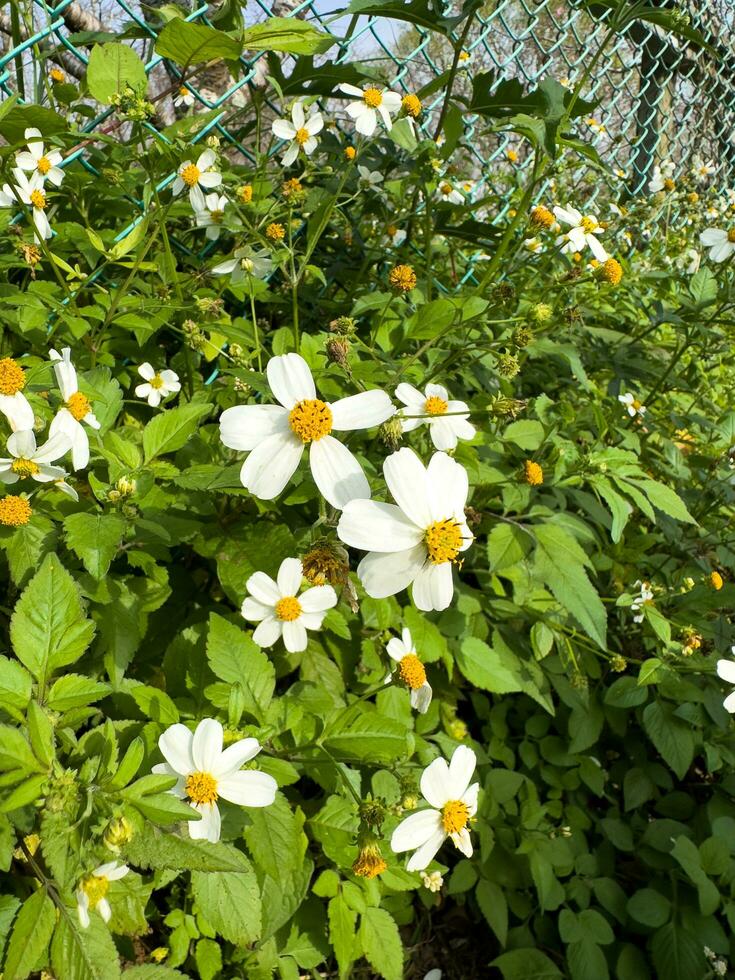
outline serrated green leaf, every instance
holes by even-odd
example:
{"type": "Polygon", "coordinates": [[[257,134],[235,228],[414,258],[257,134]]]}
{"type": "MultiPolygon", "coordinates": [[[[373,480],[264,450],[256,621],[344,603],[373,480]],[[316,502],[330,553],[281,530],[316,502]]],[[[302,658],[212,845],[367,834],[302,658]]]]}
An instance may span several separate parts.
{"type": "Polygon", "coordinates": [[[56,920],[56,915],[53,902],[44,889],[39,889],[25,901],[17,915],[10,938],[3,973],[5,980],[25,980],[36,967],[44,955],[50,941],[56,920]]]}
{"type": "Polygon", "coordinates": [[[223,32],[203,24],[196,24],[175,17],[167,23],[160,32],[155,44],[156,53],[177,63],[182,66],[187,66],[220,59],[235,60],[240,56],[243,47],[242,40],[238,40],[223,32]]]}
{"type": "Polygon", "coordinates": [[[65,517],[64,524],[67,546],[76,553],[89,573],[96,579],[103,578],[109,570],[110,564],[121,546],[126,524],[120,515],[112,513],[76,513],[65,517]]]}
{"type": "Polygon", "coordinates": [[[147,424],[143,433],[143,442],[145,462],[148,462],[158,456],[180,449],[194,432],[198,424],[210,411],[211,405],[198,403],[190,403],[162,411],[147,424]]]}
{"type": "Polygon", "coordinates": [[[94,46],[91,52],[87,69],[87,83],[92,96],[101,104],[110,104],[117,93],[122,93],[128,85],[138,94],[144,93],[147,87],[147,78],[143,63],[137,53],[130,47],[121,43],[109,43],[94,46]]]}
{"type": "Polygon", "coordinates": [[[379,908],[367,908],[361,917],[359,933],[361,945],[366,959],[385,980],[403,980],[403,946],[396,922],[387,910],[379,908]]]}
{"type": "Polygon", "coordinates": [[[256,877],[252,869],[237,872],[221,872],[209,873],[198,871],[193,872],[191,878],[193,895],[199,911],[218,934],[228,941],[238,945],[247,945],[257,941],[261,933],[261,916],[260,895],[256,877]]]}

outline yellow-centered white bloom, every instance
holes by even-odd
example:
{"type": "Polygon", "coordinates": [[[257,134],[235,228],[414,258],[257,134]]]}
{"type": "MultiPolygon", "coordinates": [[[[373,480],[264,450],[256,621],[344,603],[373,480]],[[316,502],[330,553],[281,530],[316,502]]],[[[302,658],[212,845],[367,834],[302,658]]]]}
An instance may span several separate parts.
{"type": "Polygon", "coordinates": [[[647,409],[632,393],[627,392],[624,394],[618,396],[618,401],[625,406],[630,417],[643,417],[646,413],[647,409]]]}
{"type": "Polygon", "coordinates": [[[63,182],[64,172],[58,165],[62,160],[62,154],[56,150],[45,151],[41,132],[35,128],[27,128],[24,133],[27,144],[27,150],[16,152],[16,166],[24,171],[39,175],[42,181],[48,181],[57,187],[63,182]]]}
{"type": "Polygon", "coordinates": [[[186,188],[189,192],[190,203],[195,212],[205,210],[205,202],[204,191],[213,189],[220,186],[222,178],[220,173],[212,169],[216,156],[213,150],[208,148],[202,152],[195,163],[190,160],[185,160],[179,167],[176,178],[173,184],[173,192],[176,196],[186,188]]]}
{"type": "Polygon", "coordinates": [[[716,172],[716,167],[712,159],[705,161],[701,156],[697,155],[693,159],[692,174],[697,181],[701,183],[705,182],[710,176],[716,172]]]}
{"type": "Polygon", "coordinates": [[[0,358],[0,411],[7,419],[13,431],[33,428],[35,420],[34,412],[23,391],[26,384],[25,371],[18,361],[10,357],[0,358]]]}
{"type": "Polygon", "coordinates": [[[648,189],[649,193],[657,193],[663,190],[673,190],[674,184],[672,177],[676,167],[672,161],[667,161],[660,165],[655,165],[651,178],[648,184],[648,189]]]}
{"type": "Polygon", "coordinates": [[[562,253],[568,253],[583,252],[588,246],[598,261],[604,262],[610,257],[596,236],[605,230],[594,215],[584,215],[576,209],[568,205],[565,209],[559,206],[554,207],[554,216],[569,229],[557,237],[556,243],[560,248],[562,253]]]}
{"type": "Polygon", "coordinates": [[[169,368],[156,372],[148,361],[138,367],[138,373],[146,382],[135,387],[135,396],[148,400],[150,407],[157,407],[165,397],[180,391],[181,385],[177,374],[169,368]]]}
{"type": "Polygon", "coordinates": [[[195,218],[197,227],[206,229],[206,238],[215,241],[220,237],[221,225],[225,208],[228,203],[227,197],[216,192],[205,196],[204,201],[205,206],[203,210],[195,211],[195,218]]]}
{"type": "Polygon", "coordinates": [[[250,453],[241,468],[241,482],[250,492],[261,499],[273,499],[280,493],[296,470],[307,445],[312,476],[320,492],[331,505],[341,509],[354,498],[370,498],[370,488],[361,466],[351,451],[330,433],[365,429],[379,425],[396,412],[388,394],[378,389],[363,392],[329,403],[318,398],[311,372],[305,360],[295,352],[271,358],[265,371],[272,392],[280,405],[244,405],[226,409],[220,417],[220,437],[226,447],[250,453]]]}
{"type": "Polygon", "coordinates": [[[458,188],[445,178],[441,178],[436,190],[436,196],[438,200],[452,204],[464,204],[465,198],[458,188]]]}
{"type": "Polygon", "coordinates": [[[392,130],[392,117],[401,109],[401,96],[385,88],[373,85],[361,89],[351,84],[343,83],[337,87],[341,92],[357,100],[350,103],[347,108],[348,113],[354,121],[357,132],[369,137],[375,133],[379,115],[387,131],[392,130]]]}
{"type": "Polygon", "coordinates": [[[634,583],[634,587],[639,589],[639,594],[632,600],[630,608],[633,613],[633,621],[637,623],[642,623],[644,619],[643,605],[652,604],[654,594],[649,582],[638,580],[634,583]]]}
{"type": "Polygon", "coordinates": [[[288,652],[300,652],[307,647],[307,630],[320,630],[326,613],[337,604],[337,596],[331,585],[314,586],[299,594],[303,578],[303,568],[300,560],[288,557],[281,564],[275,581],[262,571],[256,572],[246,581],[246,588],[250,594],[243,602],[241,611],[244,618],[259,624],[253,634],[253,641],[261,647],[270,647],[282,636],[288,652]]]}
{"type": "Polygon", "coordinates": [[[407,871],[422,871],[428,866],[446,839],[450,837],[457,848],[467,857],[472,857],[473,850],[468,824],[476,812],[479,783],[470,784],[476,765],[476,755],[468,746],[459,746],[454,751],[449,764],[442,758],[435,759],[423,772],[420,783],[421,792],[431,808],[413,813],[401,822],[392,834],[391,847],[395,853],[411,850],[415,851],[407,865],[407,871]]]}
{"type": "Polygon", "coordinates": [[[427,425],[434,446],[439,450],[452,450],[456,448],[458,441],[472,439],[475,434],[475,428],[469,421],[469,411],[466,402],[450,399],[446,388],[440,385],[428,384],[423,393],[408,383],[400,383],[396,390],[396,397],[407,407],[399,412],[403,432],[412,431],[422,425],[427,425]]]}
{"type": "MultiPolygon", "coordinates": [[[[735,661],[727,659],[721,659],[717,661],[716,669],[719,677],[728,683],[735,685],[735,661]]],[[[724,699],[723,706],[728,713],[735,713],[735,690],[724,699]]],[[[733,646],[730,651],[735,655],[735,646],[733,646]]]]}
{"type": "Polygon", "coordinates": [[[396,637],[391,638],[388,642],[386,647],[388,654],[398,665],[398,674],[402,682],[409,688],[411,706],[421,714],[427,713],[432,699],[432,689],[427,680],[425,668],[418,655],[409,629],[404,628],[400,639],[396,637]]]}
{"type": "Polygon", "coordinates": [[[721,229],[713,228],[704,230],[700,235],[700,243],[709,250],[709,257],[712,261],[717,263],[725,261],[731,257],[735,251],[735,226],[728,231],[721,229]]]}
{"type": "Polygon", "coordinates": [[[274,802],[277,786],[275,779],[268,774],[254,770],[240,771],[242,766],[254,758],[262,749],[256,738],[241,739],[223,750],[223,727],[217,720],[207,718],[200,721],[193,733],[183,724],[173,724],[159,737],[158,746],[166,761],[152,767],[153,773],[176,776],[178,781],[169,792],[186,801],[202,816],[200,821],[193,820],[186,822],[191,839],[205,839],[216,844],[220,837],[221,818],[217,802],[219,798],[238,805],[248,807],[266,807],[274,802]]]}
{"type": "Polygon", "coordinates": [[[100,429],[100,424],[92,411],[89,399],[79,391],[76,371],[71,360],[71,351],[68,347],[62,349],[61,353],[51,348],[50,355],[56,378],[64,403],[52,421],[48,432],[52,437],[58,433],[65,433],[71,442],[73,470],[80,470],[88,465],[90,452],[88,436],[82,422],[94,429],[100,429]]]}
{"type": "Polygon", "coordinates": [[[468,477],[464,468],[443,452],[435,452],[427,468],[410,448],[403,448],[385,459],[383,470],[386,483],[396,504],[365,500],[353,500],[345,507],[337,529],[339,537],[345,544],[368,552],[358,566],[357,573],[367,593],[374,598],[385,598],[411,586],[414,604],[423,611],[446,609],[451,602],[454,590],[452,568],[473,541],[473,536],[467,525],[464,511],[468,490],[468,477]]]}
{"type": "Polygon", "coordinates": [[[82,928],[88,928],[90,924],[89,911],[96,909],[106,923],[110,921],[112,912],[107,896],[110,882],[119,880],[127,875],[130,871],[129,867],[116,861],[112,861],[99,866],[79,882],[76,892],[78,918],[82,928]]]}
{"type": "Polygon", "coordinates": [[[186,86],[182,85],[179,89],[173,103],[175,107],[184,107],[188,108],[195,104],[196,98],[193,92],[186,86]]]}
{"type": "Polygon", "coordinates": [[[51,227],[45,212],[48,205],[48,201],[44,186],[44,179],[36,170],[29,179],[21,169],[17,168],[12,170],[14,185],[4,184],[0,193],[0,207],[17,207],[20,201],[32,209],[32,219],[36,232],[35,241],[44,240],[50,238],[52,234],[51,227]]]}
{"type": "Polygon", "coordinates": [[[303,100],[297,100],[292,106],[291,119],[283,118],[274,120],[272,124],[272,133],[289,144],[281,160],[284,167],[290,166],[296,159],[301,150],[309,157],[318,147],[317,134],[322,130],[324,123],[321,113],[313,108],[308,118],[305,113],[303,100]]]}
{"type": "Polygon", "coordinates": [[[13,484],[24,478],[31,478],[39,482],[46,483],[62,480],[66,477],[66,472],[62,467],[50,465],[71,449],[71,444],[68,434],[59,431],[41,446],[37,447],[35,436],[32,430],[19,430],[11,434],[7,441],[7,450],[11,456],[0,459],[0,481],[7,484],[13,484]]]}

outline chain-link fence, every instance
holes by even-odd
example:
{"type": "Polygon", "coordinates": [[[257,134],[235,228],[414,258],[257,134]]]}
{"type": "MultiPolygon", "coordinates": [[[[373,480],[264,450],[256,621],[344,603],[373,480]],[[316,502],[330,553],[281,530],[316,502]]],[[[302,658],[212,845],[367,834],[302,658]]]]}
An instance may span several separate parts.
{"type": "MultiPolygon", "coordinates": [[[[703,49],[678,39],[651,24],[637,20],[615,39],[594,71],[585,94],[598,102],[590,117],[579,122],[607,165],[625,180],[630,193],[644,192],[656,163],[670,160],[676,174],[690,167],[695,156],[713,164],[716,185],[728,186],[735,164],[735,84],[735,49],[734,36],[735,6],[731,0],[690,0],[688,11],[680,11],[704,36],[711,47],[703,49]]],[[[92,42],[125,37],[145,60],[150,96],[158,108],[151,134],[175,118],[174,100],[182,84],[178,68],[153,52],[154,41],[165,19],[159,12],[163,0],[63,0],[53,6],[43,0],[14,1],[0,9],[0,96],[42,103],[47,101],[49,71],[56,66],[73,81],[83,79],[92,42]]],[[[550,75],[570,86],[579,78],[607,31],[605,20],[564,0],[491,0],[478,10],[465,40],[456,92],[469,91],[469,75],[493,69],[499,81],[516,77],[527,87],[550,75]]],[[[311,0],[296,6],[292,0],[252,0],[243,7],[246,22],[253,23],[273,15],[289,16],[318,24],[342,40],[320,59],[340,64],[358,61],[404,92],[420,90],[449,67],[454,51],[448,37],[389,17],[341,16],[322,0],[311,0]]],[[[183,81],[199,112],[208,114],[194,139],[198,141],[215,131],[236,153],[249,154],[241,134],[243,113],[254,90],[263,90],[270,69],[266,55],[246,56],[239,77],[233,78],[224,61],[201,68],[183,81]]],[[[528,165],[530,158],[512,135],[488,136],[470,113],[461,119],[467,135],[468,177],[483,177],[487,189],[502,196],[513,183],[512,174],[528,165]]],[[[231,0],[184,9],[187,20],[227,27],[231,0]]],[[[426,99],[421,126],[432,135],[443,97],[441,89],[426,99]]],[[[105,128],[113,109],[107,109],[89,119],[83,128],[90,134],[105,128]]],[[[287,78],[294,61],[282,55],[280,70],[287,78]]],[[[86,160],[85,148],[78,149],[71,159],[86,160]]]]}

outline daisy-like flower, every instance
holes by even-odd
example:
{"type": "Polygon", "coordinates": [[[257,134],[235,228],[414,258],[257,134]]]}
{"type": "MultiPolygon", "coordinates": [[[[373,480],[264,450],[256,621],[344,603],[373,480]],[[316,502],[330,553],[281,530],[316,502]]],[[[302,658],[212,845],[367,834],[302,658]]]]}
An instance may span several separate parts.
{"type": "Polygon", "coordinates": [[[406,231],[398,228],[394,225],[389,225],[386,230],[386,240],[387,244],[394,248],[398,248],[405,242],[407,235],[406,231]]]}
{"type": "Polygon", "coordinates": [[[448,765],[444,758],[436,758],[423,772],[420,783],[421,792],[431,808],[412,813],[397,826],[391,838],[391,849],[397,853],[410,850],[415,850],[407,865],[407,871],[422,871],[428,866],[446,839],[450,837],[457,848],[467,857],[472,857],[473,849],[467,824],[476,813],[479,782],[470,784],[476,765],[476,755],[469,747],[460,745],[454,751],[448,765]]]}
{"type": "Polygon", "coordinates": [[[221,225],[225,208],[228,202],[225,196],[215,192],[204,197],[205,208],[194,213],[197,227],[206,229],[206,237],[210,240],[217,240],[221,232],[221,225]]]}
{"type": "Polygon", "coordinates": [[[442,385],[428,384],[423,393],[408,383],[400,383],[396,390],[396,397],[407,407],[399,413],[403,433],[412,431],[422,425],[427,425],[434,446],[439,450],[454,450],[459,439],[472,439],[475,434],[475,428],[469,421],[469,410],[465,402],[450,399],[447,391],[442,385]]]}
{"type": "Polygon", "coordinates": [[[7,484],[12,484],[23,478],[31,478],[44,484],[66,478],[66,471],[58,466],[49,465],[71,449],[71,443],[68,434],[59,431],[41,446],[37,447],[35,436],[32,430],[19,430],[11,434],[7,441],[8,458],[0,458],[0,481],[7,484]]]}
{"type": "Polygon", "coordinates": [[[432,697],[432,688],[427,682],[425,668],[417,653],[409,630],[404,628],[400,639],[394,637],[389,640],[386,648],[389,656],[398,664],[398,673],[402,681],[406,684],[410,691],[410,702],[412,707],[422,714],[427,713],[432,697]]]}
{"type": "Polygon", "coordinates": [[[628,413],[631,418],[638,416],[639,417],[643,417],[646,413],[647,409],[631,392],[627,392],[624,394],[618,396],[618,401],[625,406],[628,413]]]}
{"type": "Polygon", "coordinates": [[[177,195],[187,188],[189,192],[189,199],[194,212],[205,210],[205,198],[204,191],[211,190],[221,185],[222,178],[220,173],[212,169],[216,156],[213,150],[208,148],[202,152],[195,163],[190,160],[185,160],[179,167],[176,179],[173,184],[173,193],[177,195]]]}
{"type": "Polygon", "coordinates": [[[701,183],[705,182],[710,176],[716,172],[716,168],[712,159],[705,162],[701,156],[696,155],[693,162],[692,173],[696,180],[701,183]]]}
{"type": "Polygon", "coordinates": [[[633,622],[640,623],[644,620],[643,606],[652,604],[654,594],[649,582],[638,580],[634,584],[634,588],[639,588],[639,595],[634,598],[631,604],[630,608],[633,613],[633,622]]]}
{"type": "Polygon", "coordinates": [[[268,774],[256,770],[240,771],[242,766],[253,759],[262,749],[256,738],[241,739],[223,750],[223,727],[216,719],[204,718],[193,733],[180,722],[171,726],[159,737],[158,746],[166,761],[153,766],[152,771],[157,774],[178,776],[178,782],[169,792],[186,801],[201,815],[201,819],[186,822],[191,839],[206,839],[215,844],[219,839],[221,820],[217,802],[220,797],[228,802],[247,807],[266,807],[274,802],[277,786],[275,779],[268,774]]]}
{"type": "Polygon", "coordinates": [[[545,250],[543,244],[540,239],[536,237],[531,237],[533,238],[524,239],[523,244],[524,248],[533,253],[543,252],[545,250]]]}
{"type": "Polygon", "coordinates": [[[272,131],[275,136],[289,144],[281,160],[284,167],[290,166],[294,162],[301,150],[309,157],[316,149],[318,145],[317,134],[323,129],[324,123],[321,113],[313,107],[309,117],[305,114],[303,100],[298,100],[293,103],[291,114],[291,119],[283,118],[274,120],[272,124],[272,131]]]}
{"type": "Polygon", "coordinates": [[[675,168],[673,162],[667,161],[660,165],[655,165],[651,179],[648,184],[648,189],[649,193],[657,193],[661,191],[672,191],[675,187],[675,182],[672,178],[675,168]]]}
{"type": "Polygon", "coordinates": [[[170,369],[166,369],[156,372],[148,361],[138,367],[138,373],[146,382],[135,387],[135,395],[148,401],[149,406],[156,407],[168,396],[180,391],[181,387],[178,375],[170,369]]]}
{"type": "Polygon", "coordinates": [[[79,882],[76,892],[78,918],[82,928],[88,928],[90,924],[89,912],[94,909],[98,911],[104,922],[109,922],[112,914],[109,902],[106,896],[108,891],[110,882],[119,880],[127,875],[130,870],[128,866],[117,861],[112,861],[99,866],[79,882]]]}
{"type": "Polygon", "coordinates": [[[233,258],[220,263],[212,269],[212,273],[218,275],[230,275],[232,284],[236,285],[251,278],[258,279],[265,279],[270,275],[275,265],[266,249],[254,250],[248,245],[235,250],[233,258]]]}
{"type": "Polygon", "coordinates": [[[0,207],[17,207],[19,201],[28,206],[32,209],[32,219],[36,232],[35,240],[50,238],[52,233],[48,219],[45,212],[48,203],[46,194],[44,190],[44,179],[36,170],[29,179],[21,169],[15,168],[12,172],[16,183],[12,186],[8,184],[4,184],[0,193],[0,207]]]}
{"type": "Polygon", "coordinates": [[[329,585],[314,586],[299,594],[304,575],[301,560],[287,557],[281,564],[275,581],[263,572],[256,572],[245,583],[250,594],[243,602],[241,612],[244,618],[259,623],[253,634],[253,641],[261,647],[271,647],[282,636],[286,649],[290,652],[300,652],[307,647],[307,630],[320,630],[327,611],[337,605],[336,591],[329,585]]]}
{"type": "Polygon", "coordinates": [[[24,429],[32,429],[35,421],[34,413],[23,391],[26,383],[24,370],[14,358],[7,357],[0,359],[0,411],[7,419],[13,431],[24,429]]]}
{"type": "Polygon", "coordinates": [[[269,386],[279,405],[243,405],[224,410],[220,419],[220,437],[226,447],[250,453],[242,466],[240,477],[244,487],[260,499],[273,499],[280,493],[296,470],[307,445],[312,476],[320,492],[331,505],[340,509],[355,498],[370,498],[370,487],[359,462],[348,448],[332,436],[331,432],[348,432],[378,426],[396,412],[388,394],[376,388],[329,403],[318,398],[312,374],[305,360],[295,352],[271,358],[266,369],[269,386]]]}
{"type": "Polygon", "coordinates": [[[700,243],[709,250],[709,257],[712,261],[717,263],[725,261],[731,257],[735,251],[735,227],[727,231],[715,228],[711,228],[703,231],[700,235],[700,243]]]}
{"type": "Polygon", "coordinates": [[[583,252],[588,246],[596,259],[601,262],[606,262],[608,254],[595,235],[605,230],[594,216],[585,216],[579,211],[568,204],[566,208],[558,206],[554,207],[554,214],[559,221],[568,226],[569,230],[561,234],[556,240],[556,244],[561,247],[563,253],[583,252]]]}
{"type": "Polygon", "coordinates": [[[436,195],[439,200],[445,202],[452,204],[463,204],[465,200],[463,195],[452,183],[445,179],[441,179],[436,191],[436,195]]]}
{"type": "Polygon", "coordinates": [[[392,125],[391,117],[401,109],[401,96],[385,88],[372,86],[362,89],[350,84],[344,83],[338,86],[341,92],[357,100],[351,103],[347,108],[347,112],[355,122],[355,127],[358,132],[366,136],[372,136],[377,126],[379,114],[387,131],[391,131],[392,125]]]}
{"type": "MultiPolygon", "coordinates": [[[[731,684],[735,685],[735,661],[730,659],[721,659],[717,661],[716,669],[718,676],[723,680],[731,684]]],[[[723,706],[728,713],[735,713],[735,689],[724,699],[723,706]]],[[[735,646],[733,646],[730,651],[735,655],[735,646]]]]}
{"type": "Polygon", "coordinates": [[[435,452],[427,468],[410,448],[403,448],[385,459],[383,471],[388,488],[397,504],[390,504],[367,500],[352,500],[345,508],[338,526],[338,536],[346,544],[369,552],[358,565],[357,573],[367,593],[374,598],[386,598],[412,585],[413,602],[421,611],[442,610],[448,607],[453,597],[452,567],[474,539],[467,525],[464,512],[468,490],[468,477],[463,467],[443,452],[435,452]]]}
{"type": "Polygon", "coordinates": [[[196,98],[194,94],[186,85],[182,85],[179,89],[173,103],[175,107],[184,107],[188,108],[195,104],[196,98]]]}
{"type": "Polygon", "coordinates": [[[379,191],[380,185],[383,181],[383,174],[379,171],[372,171],[367,167],[358,164],[359,183],[367,188],[365,189],[379,191]]]}
{"type": "Polygon", "coordinates": [[[49,352],[57,382],[64,400],[64,406],[60,408],[50,425],[49,432],[51,438],[58,433],[65,433],[71,442],[72,454],[72,465],[75,471],[88,466],[90,452],[88,436],[82,422],[94,429],[99,429],[100,425],[93,412],[88,398],[79,391],[76,372],[71,360],[71,351],[68,347],[62,349],[61,354],[52,348],[49,352]]]}
{"type": "Polygon", "coordinates": [[[24,135],[27,142],[27,150],[16,153],[16,165],[23,171],[40,175],[42,181],[47,180],[57,187],[63,182],[64,172],[58,165],[62,159],[61,152],[54,150],[45,153],[44,145],[41,132],[35,128],[26,128],[24,135]]]}

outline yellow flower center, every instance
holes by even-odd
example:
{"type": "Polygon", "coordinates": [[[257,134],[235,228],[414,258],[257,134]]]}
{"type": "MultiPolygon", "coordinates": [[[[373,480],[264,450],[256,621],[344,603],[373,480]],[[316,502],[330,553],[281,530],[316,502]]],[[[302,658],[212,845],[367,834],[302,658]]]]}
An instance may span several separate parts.
{"type": "Polygon", "coordinates": [[[361,849],[356,860],[352,866],[353,873],[358,876],[368,879],[375,878],[387,869],[387,864],[383,857],[377,845],[371,845],[361,849]]]}
{"type": "Polygon", "coordinates": [[[268,238],[274,241],[280,241],[284,239],[285,235],[285,228],[282,224],[274,222],[268,225],[265,233],[268,238]]]}
{"type": "Polygon", "coordinates": [[[210,212],[210,219],[213,224],[221,224],[224,214],[223,210],[216,209],[211,211],[210,212]]]}
{"type": "Polygon", "coordinates": [[[9,495],[0,499],[0,525],[17,527],[28,523],[32,513],[32,510],[28,500],[23,497],[15,495],[9,495]]]}
{"type": "Polygon", "coordinates": [[[365,104],[370,108],[374,109],[379,107],[383,103],[383,98],[381,90],[375,87],[370,87],[363,91],[363,99],[365,104]]]}
{"type": "Polygon", "coordinates": [[[77,390],[67,401],[66,406],[73,418],[79,421],[85,418],[92,408],[87,397],[77,390]]]}
{"type": "Polygon", "coordinates": [[[433,522],[425,531],[425,541],[429,557],[433,564],[441,564],[454,561],[462,548],[462,536],[460,524],[452,518],[433,522]]]}
{"type": "Polygon", "coordinates": [[[57,68],[53,68],[50,72],[50,76],[53,82],[63,82],[65,79],[65,75],[61,70],[57,68]]]}
{"type": "Polygon", "coordinates": [[[543,484],[543,471],[541,466],[537,463],[527,459],[524,463],[524,473],[525,481],[532,486],[537,486],[543,484]]]}
{"type": "Polygon", "coordinates": [[[51,163],[46,156],[41,156],[37,162],[37,169],[42,175],[46,175],[50,171],[51,167],[51,163]]]}
{"type": "Polygon", "coordinates": [[[241,185],[237,190],[237,195],[242,204],[247,204],[252,201],[253,191],[252,185],[241,185]]]}
{"type": "Polygon", "coordinates": [[[442,809],[442,825],[447,834],[457,833],[465,828],[469,819],[469,811],[467,805],[461,801],[456,800],[447,802],[442,809]]]}
{"type": "Polygon", "coordinates": [[[278,619],[285,622],[293,622],[301,616],[302,612],[302,606],[298,599],[294,596],[287,596],[280,599],[275,606],[275,612],[278,619]]]}
{"type": "Polygon", "coordinates": [[[591,217],[586,216],[582,218],[581,225],[584,231],[588,234],[594,232],[599,226],[596,220],[591,217]]]}
{"type": "Polygon", "coordinates": [[[735,243],[735,228],[728,231],[728,242],[733,243],[735,243]]]}
{"type": "Polygon", "coordinates": [[[440,191],[443,195],[448,196],[452,191],[452,185],[444,181],[440,186],[440,191]]]}
{"type": "Polygon", "coordinates": [[[413,690],[420,688],[426,681],[426,674],[424,666],[418,657],[415,653],[410,653],[403,657],[399,664],[399,671],[401,679],[413,690]]]}
{"type": "Polygon", "coordinates": [[[344,151],[345,158],[350,161],[354,160],[356,156],[357,150],[352,146],[347,146],[344,151]]]}
{"type": "Polygon", "coordinates": [[[23,457],[14,459],[11,465],[11,470],[21,478],[32,476],[39,472],[39,465],[32,460],[23,457]]]}
{"type": "Polygon", "coordinates": [[[43,191],[36,189],[30,193],[30,201],[34,208],[42,210],[46,208],[46,197],[43,191]]]}
{"type": "Polygon", "coordinates": [[[448,406],[447,401],[438,396],[434,395],[427,398],[424,404],[424,409],[426,413],[436,416],[439,415],[443,415],[447,412],[448,406]]]}
{"type": "Polygon", "coordinates": [[[164,384],[164,382],[160,374],[161,373],[155,373],[148,383],[153,389],[158,390],[162,388],[164,384]]]}
{"type": "Polygon", "coordinates": [[[109,888],[109,881],[107,877],[103,876],[89,875],[82,882],[81,887],[88,898],[90,908],[94,908],[106,895],[109,888]]]}
{"type": "Polygon", "coordinates": [[[417,278],[413,268],[409,265],[401,264],[393,268],[389,274],[389,281],[391,286],[403,292],[409,292],[416,287],[417,278]]]}
{"type": "Polygon", "coordinates": [[[24,388],[25,384],[25,373],[18,363],[12,358],[7,357],[0,360],[0,394],[11,396],[24,388]]]}
{"type": "Polygon", "coordinates": [[[709,581],[711,586],[714,590],[718,591],[722,588],[724,583],[721,574],[717,571],[712,571],[709,577],[709,581]]]}
{"type": "Polygon", "coordinates": [[[180,96],[185,97],[189,94],[189,90],[184,86],[180,87],[179,92],[180,96]]]}
{"type": "Polygon", "coordinates": [[[317,441],[330,433],[332,429],[333,417],[330,407],[319,399],[306,399],[297,403],[289,414],[289,424],[292,431],[305,443],[317,441]]]}
{"type": "Polygon", "coordinates": [[[240,260],[240,266],[242,270],[248,273],[252,272],[254,268],[254,263],[252,259],[247,257],[240,260]]]}
{"type": "Polygon", "coordinates": [[[186,795],[191,802],[198,804],[210,804],[215,803],[218,797],[217,788],[217,781],[210,773],[198,771],[190,774],[186,779],[185,788],[186,795]]]}
{"type": "Polygon", "coordinates": [[[675,181],[670,178],[666,178],[663,182],[664,188],[668,191],[674,190],[675,186],[675,181]]]}
{"type": "Polygon", "coordinates": [[[187,186],[191,188],[197,184],[201,175],[201,172],[195,164],[190,163],[180,171],[180,177],[187,186]]]}
{"type": "Polygon", "coordinates": [[[642,406],[642,403],[637,399],[633,399],[631,403],[631,407],[636,411],[640,410],[642,406]]]}
{"type": "Polygon", "coordinates": [[[402,100],[402,106],[408,115],[417,118],[421,112],[422,106],[420,99],[414,94],[406,94],[402,100]]]}
{"type": "Polygon", "coordinates": [[[309,140],[310,136],[309,132],[306,128],[302,127],[297,130],[294,138],[299,145],[302,146],[309,140]]]}

